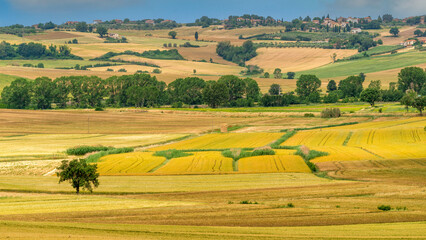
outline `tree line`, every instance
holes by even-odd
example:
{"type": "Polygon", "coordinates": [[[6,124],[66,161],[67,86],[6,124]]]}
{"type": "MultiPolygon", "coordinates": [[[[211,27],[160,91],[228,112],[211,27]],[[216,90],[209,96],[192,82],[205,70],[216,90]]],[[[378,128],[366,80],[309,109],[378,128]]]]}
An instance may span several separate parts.
{"type": "Polygon", "coordinates": [[[60,46],[53,45],[53,44],[47,47],[43,44],[31,42],[29,43],[24,43],[17,45],[12,45],[9,43],[4,41],[0,43],[0,59],[4,60],[5,59],[9,60],[10,59],[71,59],[82,60],[82,58],[75,55],[71,54],[71,50],[68,46],[64,45],[60,46]]]}
{"type": "Polygon", "coordinates": [[[321,94],[321,80],[314,75],[302,75],[297,79],[295,91],[284,93],[279,84],[272,84],[268,92],[262,96],[257,82],[250,78],[242,78],[232,75],[224,75],[217,81],[206,81],[197,77],[179,78],[169,84],[157,80],[155,76],[151,76],[147,74],[138,74],[122,76],[114,76],[104,80],[95,76],[77,76],[61,77],[53,80],[46,77],[38,78],[33,81],[21,78],[14,81],[8,86],[4,88],[1,94],[3,104],[8,108],[27,109],[48,109],[54,107],[59,108],[118,107],[147,107],[169,105],[173,107],[181,107],[185,105],[199,105],[206,104],[213,108],[222,107],[250,107],[256,104],[267,107],[282,106],[293,104],[351,102],[361,101],[368,102],[373,106],[378,101],[401,101],[404,105],[417,108],[420,112],[424,109],[426,98],[426,73],[421,67],[407,67],[398,74],[398,83],[390,83],[388,90],[382,90],[380,80],[371,81],[368,88],[364,89],[363,85],[366,75],[362,73],[357,76],[350,76],[336,83],[333,79],[327,83],[327,94],[321,94]]]}

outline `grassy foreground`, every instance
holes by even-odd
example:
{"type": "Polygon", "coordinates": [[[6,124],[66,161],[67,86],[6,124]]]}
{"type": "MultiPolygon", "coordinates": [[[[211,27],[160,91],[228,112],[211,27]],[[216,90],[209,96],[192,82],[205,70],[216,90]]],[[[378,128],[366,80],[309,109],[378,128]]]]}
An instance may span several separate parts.
{"type": "Polygon", "coordinates": [[[172,239],[176,240],[183,239],[288,239],[335,239],[339,238],[350,239],[420,239],[426,236],[426,222],[378,224],[345,225],[341,226],[311,227],[297,227],[263,228],[207,227],[179,226],[132,225],[130,224],[97,224],[63,223],[14,222],[12,221],[0,221],[0,238],[38,239],[42,238],[47,239],[79,238],[90,239],[172,239]]]}

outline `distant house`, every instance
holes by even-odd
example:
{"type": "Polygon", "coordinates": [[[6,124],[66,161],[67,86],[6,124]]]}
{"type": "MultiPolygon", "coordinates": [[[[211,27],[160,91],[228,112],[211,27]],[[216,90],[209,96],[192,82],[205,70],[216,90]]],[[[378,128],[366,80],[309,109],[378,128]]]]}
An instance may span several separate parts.
{"type": "Polygon", "coordinates": [[[238,17],[237,20],[239,22],[245,21],[245,19],[240,17],[238,17]]]}
{"type": "Polygon", "coordinates": [[[420,24],[424,24],[425,22],[425,16],[422,16],[420,19],[420,24]]]}
{"type": "Polygon", "coordinates": [[[341,23],[346,22],[346,18],[342,17],[339,17],[337,20],[338,23],[341,23]]]}
{"type": "Polygon", "coordinates": [[[119,39],[120,36],[118,34],[114,33],[110,33],[109,32],[108,37],[116,39],[119,39]]]}
{"type": "Polygon", "coordinates": [[[357,34],[362,32],[361,28],[352,28],[351,31],[352,34],[357,34]]]}
{"type": "Polygon", "coordinates": [[[400,44],[400,45],[405,46],[413,46],[416,42],[416,40],[407,40],[401,43],[400,44]]]}
{"type": "Polygon", "coordinates": [[[372,21],[371,17],[365,17],[364,20],[368,22],[371,22],[372,21]]]}
{"type": "Polygon", "coordinates": [[[95,20],[94,19],[93,24],[100,24],[104,22],[101,20],[95,20]]]}
{"type": "Polygon", "coordinates": [[[320,24],[320,21],[318,20],[313,20],[311,21],[315,24],[320,24]]]}
{"type": "Polygon", "coordinates": [[[146,20],[145,23],[148,24],[155,25],[155,21],[153,20],[146,20]]]}
{"type": "Polygon", "coordinates": [[[123,22],[123,20],[116,19],[112,21],[115,21],[116,24],[122,24],[123,22]]]}
{"type": "Polygon", "coordinates": [[[257,26],[258,25],[262,23],[262,20],[258,19],[251,19],[251,22],[252,24],[257,26]]]}
{"type": "Polygon", "coordinates": [[[165,23],[174,22],[171,20],[165,20],[161,21],[161,23],[165,23]]]}
{"type": "Polygon", "coordinates": [[[347,22],[357,23],[360,21],[358,20],[360,19],[356,18],[349,17],[348,19],[347,17],[347,22]]]}

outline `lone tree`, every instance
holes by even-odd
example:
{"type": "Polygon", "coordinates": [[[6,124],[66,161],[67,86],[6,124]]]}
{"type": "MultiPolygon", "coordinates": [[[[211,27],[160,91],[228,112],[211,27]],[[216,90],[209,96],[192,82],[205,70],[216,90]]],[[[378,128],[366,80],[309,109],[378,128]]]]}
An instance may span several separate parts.
{"type": "Polygon", "coordinates": [[[379,89],[374,87],[370,88],[368,88],[362,91],[360,95],[361,100],[367,102],[373,107],[375,106],[375,102],[381,100],[381,93],[379,89]]]}
{"type": "Polygon", "coordinates": [[[335,81],[336,80],[330,80],[328,83],[327,88],[327,92],[331,92],[337,90],[337,85],[335,81]]]}
{"type": "Polygon", "coordinates": [[[273,73],[275,78],[277,79],[281,79],[282,77],[282,73],[281,69],[277,68],[276,68],[273,73]]]}
{"type": "Polygon", "coordinates": [[[281,93],[281,88],[279,84],[272,84],[270,87],[269,91],[268,91],[270,95],[280,95],[281,93]]]}
{"type": "Polygon", "coordinates": [[[389,32],[391,34],[395,36],[393,37],[397,37],[400,31],[399,30],[397,27],[392,27],[389,32]]]}
{"type": "Polygon", "coordinates": [[[173,38],[171,39],[175,39],[177,35],[177,32],[173,31],[171,31],[167,34],[171,37],[173,38]]]}
{"type": "Polygon", "coordinates": [[[407,113],[408,111],[408,107],[412,107],[417,109],[422,117],[423,110],[425,109],[426,103],[426,96],[423,96],[418,94],[414,91],[413,90],[409,90],[406,94],[401,100],[401,104],[405,105],[406,107],[407,113]]]}
{"type": "Polygon", "coordinates": [[[98,179],[99,175],[97,172],[97,164],[92,165],[87,163],[85,159],[81,159],[79,160],[73,160],[69,162],[66,160],[62,161],[62,165],[57,168],[60,171],[56,173],[59,178],[59,183],[66,181],[68,181],[71,183],[72,187],[76,189],[76,193],[79,194],[81,188],[91,191],[93,190],[92,185],[97,188],[99,185],[98,179]]]}
{"type": "Polygon", "coordinates": [[[199,36],[198,32],[195,32],[195,36],[194,36],[196,41],[198,41],[199,36]]]}
{"type": "Polygon", "coordinates": [[[107,36],[108,30],[106,27],[100,26],[98,27],[97,28],[96,33],[98,33],[102,39],[106,34],[107,36]]]}

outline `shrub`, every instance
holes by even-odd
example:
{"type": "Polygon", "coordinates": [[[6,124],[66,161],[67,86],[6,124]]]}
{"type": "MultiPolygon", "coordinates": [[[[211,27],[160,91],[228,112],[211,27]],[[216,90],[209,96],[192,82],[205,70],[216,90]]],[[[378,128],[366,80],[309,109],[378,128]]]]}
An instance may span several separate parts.
{"type": "Polygon", "coordinates": [[[155,69],[151,72],[153,73],[160,74],[161,72],[161,70],[159,69],[155,69]]]}
{"type": "Polygon", "coordinates": [[[183,106],[183,104],[180,100],[179,102],[175,102],[170,106],[173,108],[182,108],[183,106]]]}
{"type": "Polygon", "coordinates": [[[258,204],[258,202],[257,201],[253,202],[246,200],[242,201],[240,201],[240,204],[258,204]]]}
{"type": "Polygon", "coordinates": [[[111,72],[115,71],[114,70],[110,68],[109,68],[105,71],[111,72]]]}
{"type": "Polygon", "coordinates": [[[97,107],[96,106],[95,111],[103,111],[105,110],[101,107],[97,107]]]}
{"type": "Polygon", "coordinates": [[[44,68],[44,64],[42,63],[38,63],[37,68],[44,68]]]}
{"type": "Polygon", "coordinates": [[[100,146],[88,146],[84,145],[82,146],[78,146],[71,148],[67,149],[66,152],[68,155],[72,155],[81,156],[91,152],[104,151],[106,151],[114,148],[110,147],[107,147],[99,145],[100,146]]]}
{"type": "Polygon", "coordinates": [[[117,71],[119,72],[127,72],[127,70],[123,68],[122,68],[117,71]]]}
{"type": "Polygon", "coordinates": [[[341,113],[339,108],[328,108],[324,109],[321,113],[321,118],[337,118],[341,116],[341,113]]]}
{"type": "Polygon", "coordinates": [[[390,211],[391,210],[391,206],[389,205],[382,205],[378,206],[378,209],[384,211],[390,211]]]}
{"type": "Polygon", "coordinates": [[[306,113],[305,112],[304,117],[310,118],[311,117],[315,117],[315,115],[311,113],[306,113]]]}
{"type": "Polygon", "coordinates": [[[170,159],[182,157],[188,156],[192,155],[192,154],[184,152],[180,150],[173,149],[162,151],[160,151],[155,152],[153,155],[154,156],[159,156],[167,158],[165,159],[170,159]]]}

